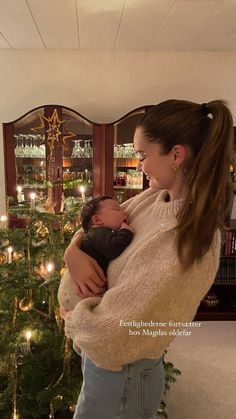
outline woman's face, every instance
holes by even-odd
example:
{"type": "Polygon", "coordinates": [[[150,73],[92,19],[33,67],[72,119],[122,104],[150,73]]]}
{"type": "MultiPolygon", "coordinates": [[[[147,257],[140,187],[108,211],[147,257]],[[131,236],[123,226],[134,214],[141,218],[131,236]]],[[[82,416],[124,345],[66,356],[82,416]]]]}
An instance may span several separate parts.
{"type": "Polygon", "coordinates": [[[162,154],[162,149],[160,144],[148,141],[144,135],[142,127],[138,127],[135,132],[134,137],[134,148],[138,155],[139,159],[138,169],[142,170],[146,176],[149,181],[149,187],[156,189],[166,189],[169,191],[172,189],[175,183],[176,177],[172,167],[174,160],[174,153],[172,150],[167,154],[162,154]]]}

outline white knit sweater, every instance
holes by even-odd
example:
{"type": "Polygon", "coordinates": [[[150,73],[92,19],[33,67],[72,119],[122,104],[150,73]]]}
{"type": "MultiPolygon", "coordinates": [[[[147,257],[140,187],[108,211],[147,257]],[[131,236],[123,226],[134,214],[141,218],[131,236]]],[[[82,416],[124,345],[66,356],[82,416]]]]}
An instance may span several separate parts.
{"type": "Polygon", "coordinates": [[[164,351],[174,338],[172,331],[183,330],[184,325],[176,326],[171,322],[190,322],[194,317],[200,303],[212,284],[218,268],[220,252],[220,231],[216,232],[211,247],[200,263],[194,263],[186,272],[182,272],[179,264],[174,246],[175,231],[171,230],[176,224],[176,216],[181,205],[181,200],[166,202],[167,191],[157,191],[150,189],[125,202],[124,207],[128,214],[135,233],[132,242],[120,256],[110,263],[108,271],[108,290],[103,297],[90,297],[79,302],[75,308],[66,316],[65,327],[66,334],[74,340],[75,346],[79,346],[92,361],[99,367],[116,371],[122,370],[122,365],[144,358],[154,359],[161,357],[164,351]],[[136,322],[154,322],[139,328],[135,327],[136,322]],[[133,327],[124,323],[133,321],[133,327]],[[159,327],[156,323],[166,323],[159,327]]]}

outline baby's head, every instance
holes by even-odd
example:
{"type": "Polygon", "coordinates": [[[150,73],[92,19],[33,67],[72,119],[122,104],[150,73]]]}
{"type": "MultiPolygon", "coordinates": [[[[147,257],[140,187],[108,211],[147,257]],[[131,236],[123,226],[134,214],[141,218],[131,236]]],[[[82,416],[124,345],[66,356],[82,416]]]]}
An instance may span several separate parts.
{"type": "Polygon", "coordinates": [[[121,227],[122,223],[127,221],[127,217],[124,210],[121,207],[117,201],[113,200],[113,198],[109,196],[104,195],[93,199],[86,203],[82,210],[80,214],[80,220],[83,228],[85,232],[91,227],[95,227],[104,226],[109,227],[113,229],[118,229],[121,227]]]}

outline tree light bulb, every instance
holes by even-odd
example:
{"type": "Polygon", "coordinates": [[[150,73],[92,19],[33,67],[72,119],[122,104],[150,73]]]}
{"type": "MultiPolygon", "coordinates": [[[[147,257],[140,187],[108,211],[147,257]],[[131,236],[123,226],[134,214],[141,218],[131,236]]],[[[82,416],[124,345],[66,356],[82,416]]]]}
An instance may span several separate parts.
{"type": "Polygon", "coordinates": [[[54,264],[52,263],[48,263],[46,267],[48,273],[52,273],[52,272],[54,269],[54,264]]]}
{"type": "Polygon", "coordinates": [[[9,246],[7,249],[8,254],[7,259],[8,263],[12,263],[12,257],[13,247],[9,246]]]}
{"type": "Polygon", "coordinates": [[[30,192],[30,197],[31,201],[30,204],[30,208],[31,210],[35,210],[35,202],[36,194],[37,193],[33,192],[31,194],[30,192]]]}
{"type": "Polygon", "coordinates": [[[81,185],[79,189],[81,194],[83,204],[84,203],[86,203],[85,190],[86,189],[85,186],[81,185]]]}
{"type": "Polygon", "coordinates": [[[25,335],[28,342],[30,340],[32,336],[32,333],[29,329],[28,331],[26,331],[25,335]]]}
{"type": "Polygon", "coordinates": [[[7,216],[5,215],[3,215],[0,217],[0,221],[3,222],[7,221],[7,216]]]}

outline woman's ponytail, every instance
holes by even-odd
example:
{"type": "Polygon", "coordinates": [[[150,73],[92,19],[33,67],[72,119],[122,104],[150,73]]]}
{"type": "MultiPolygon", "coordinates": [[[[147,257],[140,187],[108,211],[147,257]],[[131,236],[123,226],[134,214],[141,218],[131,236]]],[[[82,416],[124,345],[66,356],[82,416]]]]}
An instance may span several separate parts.
{"type": "Polygon", "coordinates": [[[205,109],[200,106],[199,111],[207,113],[211,116],[207,135],[203,142],[202,146],[193,163],[193,166],[187,180],[188,184],[188,194],[184,205],[178,216],[177,239],[177,247],[179,256],[185,267],[190,266],[195,260],[200,260],[202,256],[206,253],[210,246],[215,232],[218,227],[223,229],[229,212],[232,196],[232,183],[230,175],[230,167],[234,162],[233,135],[233,123],[231,114],[226,105],[223,101],[212,101],[205,105],[205,109]]]}

